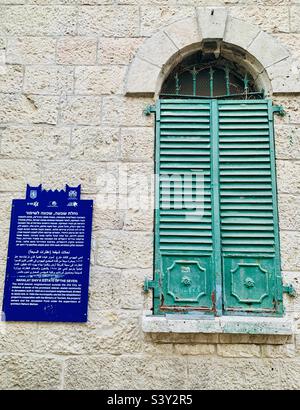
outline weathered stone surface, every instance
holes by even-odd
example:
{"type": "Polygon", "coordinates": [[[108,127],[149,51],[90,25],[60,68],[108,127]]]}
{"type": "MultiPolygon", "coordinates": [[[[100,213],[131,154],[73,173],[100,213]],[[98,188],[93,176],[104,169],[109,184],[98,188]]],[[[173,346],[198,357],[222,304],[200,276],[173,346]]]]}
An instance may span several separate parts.
{"type": "Polygon", "coordinates": [[[130,208],[125,210],[124,219],[124,229],[131,231],[146,231],[153,232],[154,212],[154,199],[152,207],[138,209],[136,208],[130,208]]]}
{"type": "Polygon", "coordinates": [[[164,31],[173,42],[179,50],[192,45],[199,43],[199,46],[202,39],[199,31],[198,22],[195,17],[190,17],[192,18],[188,18],[181,20],[177,21],[165,27],[164,31]]]}
{"type": "Polygon", "coordinates": [[[0,186],[5,187],[5,191],[23,191],[27,183],[35,186],[39,184],[40,180],[40,171],[38,162],[30,160],[0,159],[0,186]]]}
{"type": "Polygon", "coordinates": [[[7,123],[20,124],[44,123],[51,124],[56,124],[58,111],[58,98],[55,96],[48,96],[9,94],[0,94],[0,121],[3,124],[7,123]]]}
{"type": "Polygon", "coordinates": [[[7,65],[4,67],[5,68],[0,70],[0,93],[7,93],[20,92],[22,88],[23,80],[23,70],[22,66],[18,65],[7,65]]]}
{"type": "Polygon", "coordinates": [[[276,155],[276,159],[300,159],[300,127],[296,126],[277,126],[275,130],[276,155]]]}
{"type": "Polygon", "coordinates": [[[299,5],[295,5],[290,8],[290,23],[291,31],[294,32],[300,32],[300,25],[299,21],[300,17],[300,7],[299,5]]]}
{"type": "Polygon", "coordinates": [[[23,323],[6,322],[3,327],[0,321],[0,353],[29,353],[34,350],[35,342],[37,331],[37,323],[26,323],[25,327],[23,323]]]}
{"type": "Polygon", "coordinates": [[[121,156],[122,160],[127,161],[152,161],[154,156],[154,130],[149,127],[138,127],[134,128],[128,127],[130,128],[121,128],[121,156]]]}
{"type": "Polygon", "coordinates": [[[125,311],[119,312],[111,310],[105,310],[101,311],[89,311],[88,322],[84,324],[49,323],[40,325],[36,342],[36,352],[40,353],[57,354],[72,354],[76,355],[87,354],[115,354],[136,353],[141,350],[141,330],[139,324],[140,317],[139,312],[129,312],[125,311]]]}
{"type": "Polygon", "coordinates": [[[111,172],[110,166],[102,163],[83,161],[58,161],[43,161],[42,176],[43,186],[48,189],[55,187],[57,188],[64,189],[67,180],[69,185],[75,185],[82,184],[82,189],[84,193],[96,193],[103,185],[106,179],[106,175],[111,172]]]}
{"type": "Polygon", "coordinates": [[[96,64],[97,42],[97,38],[93,37],[84,37],[78,36],[66,37],[66,36],[59,39],[57,43],[57,64],[72,64],[76,65],[83,64],[96,64]]]}
{"type": "Polygon", "coordinates": [[[296,33],[274,33],[275,37],[279,40],[281,44],[285,46],[289,50],[291,54],[296,60],[300,61],[300,52],[298,44],[299,44],[300,38],[300,34],[296,33]]]}
{"type": "Polygon", "coordinates": [[[61,124],[66,125],[100,125],[101,121],[101,97],[83,96],[68,96],[61,104],[61,116],[60,120],[61,124]]]}
{"type": "Polygon", "coordinates": [[[38,37],[25,36],[23,37],[8,37],[7,44],[7,50],[6,59],[7,63],[12,64],[53,64],[55,61],[55,55],[56,39],[51,37],[38,37]]]}
{"type": "Polygon", "coordinates": [[[24,89],[25,93],[55,95],[62,93],[72,93],[73,89],[73,67],[61,67],[53,66],[55,67],[43,66],[27,66],[25,72],[24,89]]]}
{"type": "Polygon", "coordinates": [[[150,36],[158,30],[174,22],[191,16],[195,16],[195,12],[193,7],[189,7],[183,6],[179,7],[166,5],[155,6],[151,5],[152,6],[147,6],[141,7],[141,36],[150,36]]]}
{"type": "Polygon", "coordinates": [[[122,92],[124,85],[125,67],[113,66],[104,67],[88,66],[81,67],[76,67],[75,72],[75,93],[78,94],[98,95],[103,94],[119,94],[122,92]]]}
{"type": "Polygon", "coordinates": [[[300,161],[296,161],[276,160],[277,168],[277,184],[279,193],[283,193],[298,194],[300,191],[300,161]]]}
{"type": "Polygon", "coordinates": [[[204,359],[188,358],[189,378],[188,387],[192,389],[219,389],[223,390],[242,389],[256,390],[265,389],[278,389],[280,385],[279,382],[279,369],[275,362],[270,360],[252,359],[204,359]]]}
{"type": "Polygon", "coordinates": [[[0,152],[2,157],[9,158],[26,158],[30,159],[37,158],[45,158],[50,159],[67,157],[69,153],[70,141],[70,130],[67,128],[59,127],[51,128],[37,126],[39,127],[9,127],[4,130],[2,134],[1,150],[0,152]]]}
{"type": "Polygon", "coordinates": [[[49,390],[59,389],[61,384],[61,380],[62,362],[56,358],[50,358],[34,356],[4,355],[0,357],[0,383],[3,377],[4,381],[4,388],[8,389],[19,390],[50,389],[49,390]]]}
{"type": "Polygon", "coordinates": [[[144,281],[145,277],[152,277],[152,269],[122,269],[121,279],[119,283],[120,293],[120,307],[123,309],[139,309],[141,312],[143,308],[145,300],[145,294],[143,289],[144,281]]]}
{"type": "Polygon", "coordinates": [[[287,270],[300,270],[300,254],[298,251],[300,244],[300,232],[294,231],[280,231],[281,256],[282,269],[287,270]]]}
{"type": "Polygon", "coordinates": [[[5,33],[11,35],[35,35],[39,36],[48,35],[46,36],[56,35],[73,34],[75,33],[76,25],[77,9],[75,7],[49,6],[41,7],[33,5],[13,5],[9,6],[0,6],[0,26],[5,33]]]}
{"type": "Polygon", "coordinates": [[[152,126],[153,122],[153,116],[144,116],[143,111],[148,104],[151,104],[152,100],[144,98],[127,98],[116,96],[107,96],[103,98],[103,111],[102,115],[103,121],[103,125],[108,126],[129,126],[133,127],[138,126],[152,126]]]}
{"type": "Polygon", "coordinates": [[[136,57],[132,63],[131,62],[129,73],[126,79],[126,95],[134,95],[153,96],[155,91],[157,90],[158,78],[161,71],[160,67],[136,57]]]}
{"type": "Polygon", "coordinates": [[[198,356],[205,355],[214,355],[215,353],[216,348],[214,344],[196,344],[198,345],[192,344],[185,344],[180,344],[174,345],[175,353],[182,355],[198,356]]]}
{"type": "Polygon", "coordinates": [[[274,105],[278,104],[283,106],[286,114],[284,117],[276,116],[275,117],[275,129],[276,131],[276,126],[289,123],[295,124],[299,124],[300,122],[298,109],[299,109],[300,100],[300,96],[296,95],[290,95],[286,96],[284,95],[280,96],[276,95],[273,99],[273,103],[274,105]]]}
{"type": "Polygon", "coordinates": [[[258,34],[260,30],[256,25],[249,24],[245,21],[228,16],[224,36],[224,41],[238,46],[245,49],[249,46],[258,34]]]}
{"type": "Polygon", "coordinates": [[[284,345],[278,346],[271,345],[273,346],[267,345],[263,345],[262,348],[262,353],[263,357],[274,358],[294,357],[295,355],[295,345],[293,344],[288,344],[284,345]]]}
{"type": "Polygon", "coordinates": [[[113,310],[117,308],[120,304],[122,289],[120,289],[121,281],[121,269],[105,268],[98,266],[93,266],[90,273],[89,307],[92,310],[100,310],[109,309],[113,310]]]}
{"type": "Polygon", "coordinates": [[[152,266],[152,235],[147,234],[140,232],[116,231],[103,231],[97,235],[98,250],[97,261],[98,265],[120,268],[147,268],[152,266]]]}
{"type": "Polygon", "coordinates": [[[247,22],[252,24],[257,25],[263,30],[271,33],[278,32],[289,32],[289,8],[281,4],[275,8],[273,4],[266,5],[264,1],[260,4],[248,4],[248,1],[247,4],[242,4],[235,7],[230,8],[230,16],[241,19],[247,22]]]}
{"type": "Polygon", "coordinates": [[[160,31],[155,34],[145,41],[139,49],[137,54],[140,58],[160,67],[164,65],[178,50],[178,49],[170,39],[164,32],[160,31]]]}
{"type": "Polygon", "coordinates": [[[98,39],[98,60],[99,64],[108,65],[112,64],[121,65],[126,65],[131,62],[133,58],[136,53],[138,48],[144,40],[143,38],[109,38],[103,37],[98,39]]]}
{"type": "Polygon", "coordinates": [[[297,196],[289,194],[281,194],[278,196],[279,214],[279,223],[280,229],[289,230],[300,230],[300,196],[297,196]]]}
{"type": "Polygon", "coordinates": [[[122,229],[124,222],[124,217],[123,215],[124,211],[114,207],[111,209],[104,204],[103,203],[102,199],[97,197],[94,202],[93,217],[93,231],[99,230],[103,230],[110,229],[115,230],[122,229]]]}
{"type": "Polygon", "coordinates": [[[289,55],[286,49],[282,46],[270,35],[263,32],[260,32],[247,49],[260,63],[264,65],[264,67],[268,67],[288,57],[289,55]]]}
{"type": "Polygon", "coordinates": [[[129,6],[95,6],[97,7],[89,6],[83,6],[79,8],[78,27],[78,34],[89,34],[96,33],[105,37],[123,37],[138,36],[139,32],[139,12],[137,7],[129,6]]]}
{"type": "Polygon", "coordinates": [[[300,368],[300,361],[298,357],[297,359],[281,360],[279,366],[280,366],[281,386],[282,389],[293,390],[299,390],[300,388],[300,380],[299,376],[300,368]]]}
{"type": "Polygon", "coordinates": [[[221,344],[217,346],[217,353],[219,356],[226,357],[260,357],[261,353],[260,351],[260,347],[258,345],[240,344],[221,344]]]}
{"type": "Polygon", "coordinates": [[[226,8],[208,8],[198,8],[197,13],[199,28],[201,35],[203,39],[222,39],[224,36],[225,29],[228,11],[226,8]]]}
{"type": "Polygon", "coordinates": [[[119,156],[119,132],[118,128],[84,127],[78,127],[73,129],[72,134],[71,154],[71,158],[79,160],[98,161],[106,161],[117,160],[119,156]]]}

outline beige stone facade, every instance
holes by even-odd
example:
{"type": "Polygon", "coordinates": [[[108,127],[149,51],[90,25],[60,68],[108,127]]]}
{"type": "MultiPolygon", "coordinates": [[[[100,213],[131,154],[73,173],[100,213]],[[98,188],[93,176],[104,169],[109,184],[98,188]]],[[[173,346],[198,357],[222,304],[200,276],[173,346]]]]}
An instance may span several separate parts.
{"type": "MultiPolygon", "coordinates": [[[[15,0],[0,0],[0,295],[3,291],[10,216],[11,199],[24,197],[26,183],[33,185],[42,183],[45,188],[62,188],[66,185],[82,184],[84,198],[95,199],[90,280],[89,317],[87,324],[39,323],[0,323],[0,389],[182,389],[300,389],[300,82],[299,77],[300,55],[300,2],[296,0],[15,0]],[[276,103],[284,105],[287,115],[275,121],[281,252],[284,281],[293,284],[299,295],[295,298],[285,297],[286,316],[293,321],[293,334],[288,336],[205,333],[145,333],[142,329],[142,313],[151,307],[151,296],[143,293],[144,276],[152,277],[153,255],[153,211],[136,209],[134,205],[117,209],[101,209],[107,173],[119,176],[120,167],[125,167],[129,175],[153,173],[154,141],[154,117],[142,115],[145,106],[154,102],[162,80],[182,50],[197,46],[203,39],[216,38],[242,48],[255,58],[255,69],[276,103]],[[214,7],[214,20],[210,20],[211,13],[204,7],[214,7]]],[[[126,197],[134,193],[135,183],[130,180],[126,197]]]]}

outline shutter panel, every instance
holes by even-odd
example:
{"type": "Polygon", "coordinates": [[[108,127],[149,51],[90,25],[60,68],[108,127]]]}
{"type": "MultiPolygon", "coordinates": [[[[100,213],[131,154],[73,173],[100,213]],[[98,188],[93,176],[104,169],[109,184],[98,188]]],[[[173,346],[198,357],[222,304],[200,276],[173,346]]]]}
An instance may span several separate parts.
{"type": "Polygon", "coordinates": [[[160,107],[157,108],[156,149],[156,173],[160,175],[156,193],[156,269],[161,279],[161,301],[156,306],[155,313],[171,313],[175,311],[188,311],[193,310],[211,313],[214,307],[213,301],[214,277],[212,266],[213,241],[212,234],[211,177],[210,130],[211,126],[211,102],[206,100],[178,99],[159,100],[160,107]]]}
{"type": "Polygon", "coordinates": [[[223,301],[225,313],[247,312],[258,313],[277,313],[282,311],[282,303],[279,252],[278,223],[276,192],[275,166],[273,134],[273,114],[271,102],[266,100],[252,100],[248,101],[219,101],[219,150],[221,241],[223,272],[223,301]]]}

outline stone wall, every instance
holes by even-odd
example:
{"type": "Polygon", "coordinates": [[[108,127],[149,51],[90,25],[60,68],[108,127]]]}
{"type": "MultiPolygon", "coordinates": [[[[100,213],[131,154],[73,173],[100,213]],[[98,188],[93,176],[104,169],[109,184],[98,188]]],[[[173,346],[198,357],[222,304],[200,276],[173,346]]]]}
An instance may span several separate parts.
{"type": "MultiPolygon", "coordinates": [[[[151,175],[153,168],[154,129],[152,116],[147,117],[142,114],[145,105],[152,102],[149,98],[125,97],[124,92],[128,65],[144,40],[162,27],[177,20],[195,15],[195,6],[225,6],[233,16],[254,24],[280,40],[296,58],[300,58],[300,4],[299,0],[32,0],[0,0],[0,292],[2,296],[9,227],[11,199],[24,197],[25,183],[36,184],[42,183],[45,188],[63,188],[65,184],[82,184],[84,196],[95,200],[89,309],[88,324],[23,323],[5,323],[0,327],[0,388],[28,389],[137,388],[185,389],[300,388],[300,297],[285,300],[286,310],[294,317],[295,335],[290,337],[204,334],[170,335],[145,335],[141,329],[142,311],[151,305],[151,298],[144,295],[142,288],[144,276],[152,276],[153,250],[153,229],[152,210],[123,209],[103,210],[101,206],[106,172],[117,176],[121,164],[132,175],[139,173],[151,175]]],[[[274,100],[285,107],[287,114],[283,119],[276,119],[276,144],[282,265],[285,278],[294,284],[300,295],[300,97],[296,95],[279,95],[274,100]]],[[[133,181],[126,196],[135,191],[133,181]]]]}

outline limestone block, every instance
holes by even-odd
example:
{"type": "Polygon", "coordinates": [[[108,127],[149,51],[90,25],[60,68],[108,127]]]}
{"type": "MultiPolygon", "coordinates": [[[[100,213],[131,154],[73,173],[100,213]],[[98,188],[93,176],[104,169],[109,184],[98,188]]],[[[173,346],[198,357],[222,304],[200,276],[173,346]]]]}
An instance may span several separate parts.
{"type": "Polygon", "coordinates": [[[103,366],[102,373],[102,380],[105,382],[106,388],[117,389],[130,389],[133,385],[135,389],[156,389],[171,390],[185,387],[187,378],[187,363],[185,358],[171,357],[151,357],[150,361],[148,357],[128,357],[122,356],[110,361],[109,365],[103,366]]]}
{"type": "Polygon", "coordinates": [[[142,98],[127,98],[116,96],[104,96],[103,99],[103,112],[102,117],[103,121],[103,125],[108,126],[124,126],[128,127],[143,126],[148,126],[152,127],[154,122],[153,116],[144,116],[143,111],[147,105],[152,103],[152,99],[142,98]]]}
{"type": "Polygon", "coordinates": [[[164,28],[164,31],[173,42],[179,50],[194,44],[200,43],[202,39],[199,32],[198,23],[196,17],[190,17],[173,23],[164,28]]]}
{"type": "Polygon", "coordinates": [[[106,176],[112,171],[110,166],[103,163],[99,163],[93,162],[72,160],[66,161],[59,160],[55,161],[45,161],[43,162],[42,177],[43,185],[46,189],[50,189],[54,187],[58,189],[64,189],[67,180],[69,185],[77,185],[82,184],[82,189],[84,193],[96,193],[103,185],[106,179],[106,176]]]}
{"type": "Polygon", "coordinates": [[[283,45],[288,49],[294,59],[298,60],[299,63],[300,59],[300,52],[299,45],[300,37],[300,33],[274,33],[274,35],[280,42],[283,45]]]}
{"type": "Polygon", "coordinates": [[[205,355],[214,355],[215,353],[215,349],[216,349],[214,344],[185,344],[181,343],[183,344],[176,344],[174,345],[175,353],[182,355],[198,356],[205,355]]]}
{"type": "Polygon", "coordinates": [[[96,127],[75,127],[72,131],[71,158],[79,160],[98,161],[106,161],[117,160],[119,155],[119,132],[118,128],[96,127]]]}
{"type": "Polygon", "coordinates": [[[9,35],[40,36],[46,35],[49,36],[54,35],[75,34],[76,27],[77,11],[76,7],[66,7],[57,5],[53,6],[45,6],[41,7],[37,5],[11,5],[7,6],[0,6],[0,27],[2,28],[3,32],[9,35]]]}
{"type": "Polygon", "coordinates": [[[154,199],[153,201],[153,206],[151,207],[138,209],[134,208],[130,208],[125,210],[124,221],[124,230],[133,231],[146,231],[153,232],[154,214],[154,199]]]}
{"type": "Polygon", "coordinates": [[[141,35],[146,37],[151,35],[162,28],[174,22],[188,17],[195,16],[195,12],[193,7],[183,5],[175,7],[176,5],[172,6],[167,3],[163,6],[160,1],[159,4],[155,6],[151,4],[146,6],[142,5],[141,10],[141,35]]]}
{"type": "Polygon", "coordinates": [[[300,255],[299,251],[300,241],[300,232],[294,231],[280,231],[281,256],[282,268],[284,270],[292,270],[290,271],[296,270],[300,271],[300,255]]]}
{"type": "Polygon", "coordinates": [[[300,193],[300,161],[296,161],[276,160],[277,170],[277,184],[279,193],[285,193],[296,194],[300,193]]]}
{"type": "Polygon", "coordinates": [[[282,335],[265,335],[245,334],[220,334],[219,339],[219,343],[232,344],[239,344],[243,343],[250,344],[260,344],[277,345],[284,344],[288,341],[290,336],[282,335]]]}
{"type": "Polygon", "coordinates": [[[277,159],[296,159],[294,160],[300,159],[300,127],[291,125],[287,126],[287,125],[276,126],[275,131],[276,156],[277,159]]]}
{"type": "Polygon", "coordinates": [[[300,196],[296,196],[291,194],[281,194],[278,196],[279,214],[279,223],[280,229],[287,230],[300,230],[300,196]]]}
{"type": "Polygon", "coordinates": [[[121,94],[124,86],[125,67],[113,66],[104,67],[88,66],[84,66],[80,67],[75,67],[75,93],[78,94],[96,95],[105,94],[121,94]]]}
{"type": "Polygon", "coordinates": [[[145,276],[152,278],[152,269],[122,269],[121,279],[118,285],[120,289],[120,307],[123,309],[138,309],[142,311],[144,304],[145,298],[145,294],[143,288],[145,276]]]}
{"type": "Polygon", "coordinates": [[[97,43],[97,39],[94,37],[87,37],[75,36],[69,37],[65,36],[57,40],[57,64],[72,64],[76,65],[83,64],[96,64],[97,43]]]}
{"type": "Polygon", "coordinates": [[[98,250],[97,257],[97,263],[102,266],[106,266],[118,268],[147,268],[152,266],[153,258],[152,239],[152,235],[147,234],[140,232],[116,231],[103,231],[97,235],[98,250]]]}
{"type": "Polygon", "coordinates": [[[299,23],[300,17],[300,6],[298,5],[292,5],[290,9],[290,22],[291,32],[300,32],[300,21],[299,23]]]}
{"type": "Polygon", "coordinates": [[[123,211],[115,207],[109,209],[98,196],[97,196],[94,202],[93,215],[93,231],[111,229],[113,230],[118,229],[122,229],[124,216],[123,215],[123,211]]]}
{"type": "Polygon", "coordinates": [[[243,20],[248,23],[259,26],[261,29],[270,33],[283,32],[289,33],[289,7],[286,5],[282,5],[282,1],[279,6],[274,7],[273,3],[266,5],[264,1],[259,4],[252,4],[248,2],[245,4],[240,4],[230,8],[230,16],[243,20]]]}
{"type": "Polygon", "coordinates": [[[295,345],[293,344],[287,344],[285,345],[276,346],[264,345],[262,347],[262,353],[263,357],[274,358],[294,357],[295,355],[295,345]]]}
{"type": "Polygon", "coordinates": [[[1,156],[8,158],[26,158],[30,159],[39,158],[45,158],[49,159],[58,158],[63,158],[69,156],[70,138],[70,130],[67,128],[59,127],[51,128],[37,126],[39,127],[7,127],[2,134],[1,151],[1,156]]]}
{"type": "Polygon", "coordinates": [[[266,69],[267,74],[271,81],[272,85],[272,89],[274,94],[279,93],[296,93],[300,92],[300,76],[299,63],[293,57],[289,57],[277,63],[272,65],[266,69]]]}
{"type": "Polygon", "coordinates": [[[27,183],[33,185],[38,185],[40,182],[40,176],[39,163],[31,160],[22,160],[4,159],[0,159],[0,186],[4,187],[8,191],[23,191],[27,183]]]}
{"type": "Polygon", "coordinates": [[[81,324],[46,323],[39,326],[36,344],[36,352],[46,354],[67,354],[80,355],[111,354],[138,353],[141,349],[141,330],[139,324],[140,317],[139,312],[130,312],[124,311],[118,312],[110,310],[97,311],[88,312],[88,322],[81,324]]]}
{"type": "Polygon", "coordinates": [[[120,300],[123,289],[120,289],[121,281],[121,270],[117,269],[107,268],[103,268],[99,266],[93,266],[90,273],[89,303],[89,309],[94,310],[115,309],[120,306],[120,300]]]}
{"type": "Polygon", "coordinates": [[[0,92],[3,93],[9,93],[20,92],[22,88],[23,78],[23,68],[19,65],[5,65],[4,68],[0,67],[0,92]]]}
{"type": "Polygon", "coordinates": [[[154,154],[154,130],[149,127],[139,127],[133,128],[130,127],[126,128],[121,128],[121,159],[124,161],[152,161],[154,154]]]}
{"type": "Polygon", "coordinates": [[[115,64],[126,65],[131,62],[133,58],[136,53],[138,48],[144,40],[143,38],[109,38],[103,37],[99,38],[98,49],[98,60],[99,64],[108,65],[115,64]]]}
{"type": "Polygon", "coordinates": [[[199,28],[199,30],[203,39],[223,39],[225,31],[226,22],[228,11],[224,8],[207,8],[199,7],[197,9],[197,13],[199,28]]]}
{"type": "Polygon", "coordinates": [[[80,35],[96,33],[105,37],[137,37],[139,34],[139,12],[137,7],[133,6],[103,6],[81,6],[79,10],[78,23],[78,32],[80,35]]]}
{"type": "Polygon", "coordinates": [[[217,352],[219,356],[226,357],[260,357],[261,353],[260,351],[260,347],[258,345],[244,344],[234,344],[236,345],[228,344],[221,344],[217,346],[217,352]]]}
{"type": "Polygon", "coordinates": [[[300,368],[300,362],[299,358],[295,358],[295,359],[284,360],[280,360],[280,369],[281,387],[282,389],[293,390],[299,390],[300,388],[300,380],[299,376],[300,368]]]}
{"type": "Polygon", "coordinates": [[[54,96],[25,95],[13,94],[0,94],[0,122],[5,123],[25,124],[38,123],[56,124],[57,120],[58,106],[58,98],[54,96]]]}
{"type": "Polygon", "coordinates": [[[43,65],[44,66],[28,66],[25,68],[24,93],[40,94],[55,95],[62,93],[72,93],[73,87],[73,67],[65,67],[51,66],[51,67],[43,65]]]}
{"type": "Polygon", "coordinates": [[[101,121],[101,97],[83,96],[69,96],[61,103],[61,124],[68,125],[100,125],[101,121]]]}
{"type": "Polygon", "coordinates": [[[193,389],[212,389],[231,390],[236,389],[240,390],[247,389],[251,390],[270,389],[279,389],[279,367],[273,360],[251,359],[243,359],[237,360],[236,358],[212,359],[204,359],[189,358],[189,379],[188,388],[193,389]]]}
{"type": "Polygon", "coordinates": [[[282,46],[271,36],[264,32],[260,32],[247,49],[247,51],[255,57],[264,67],[268,67],[290,56],[286,49],[282,46]]]}
{"type": "Polygon", "coordinates": [[[141,46],[138,51],[138,57],[160,67],[164,65],[178,50],[178,49],[165,33],[161,31],[159,31],[150,38],[146,40],[141,46]]]}
{"type": "Polygon", "coordinates": [[[6,59],[7,63],[12,64],[54,64],[55,60],[55,55],[56,39],[51,37],[33,37],[25,36],[23,37],[8,37],[7,42],[7,50],[6,59]]]}
{"type": "Polygon", "coordinates": [[[19,390],[32,390],[39,389],[37,390],[45,389],[54,390],[60,388],[61,382],[62,363],[59,359],[35,356],[4,355],[0,357],[0,383],[3,378],[6,381],[4,385],[6,389],[19,390]]]}
{"type": "Polygon", "coordinates": [[[260,30],[257,26],[250,24],[245,21],[228,16],[224,37],[224,42],[238,46],[244,49],[248,49],[247,48],[258,34],[260,30]]]}
{"type": "Polygon", "coordinates": [[[299,108],[300,100],[300,96],[296,95],[282,96],[276,95],[273,99],[273,103],[274,105],[279,104],[277,105],[282,105],[286,113],[287,114],[283,117],[275,116],[275,134],[276,132],[276,126],[288,123],[300,124],[299,108]]]}
{"type": "Polygon", "coordinates": [[[73,357],[67,358],[66,363],[64,382],[63,388],[69,390],[97,390],[105,388],[105,384],[102,376],[102,372],[104,368],[108,365],[109,360],[106,356],[90,357],[84,356],[82,357],[73,357]]]}
{"type": "Polygon", "coordinates": [[[135,95],[153,96],[154,92],[157,88],[157,80],[161,70],[160,67],[136,57],[130,66],[130,70],[126,79],[126,95],[135,95]]]}
{"type": "Polygon", "coordinates": [[[5,322],[3,328],[3,333],[1,328],[2,323],[0,321],[0,353],[29,353],[33,351],[36,337],[37,333],[37,323],[26,323],[25,327],[23,323],[5,322]]]}

